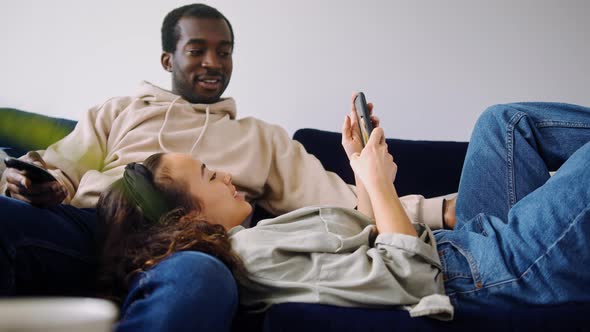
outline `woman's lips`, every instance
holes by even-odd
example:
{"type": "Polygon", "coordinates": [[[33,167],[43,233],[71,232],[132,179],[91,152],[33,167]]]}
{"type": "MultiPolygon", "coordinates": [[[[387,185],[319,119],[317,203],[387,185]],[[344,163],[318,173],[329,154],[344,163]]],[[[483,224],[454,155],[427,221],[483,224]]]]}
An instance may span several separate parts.
{"type": "Polygon", "coordinates": [[[234,194],[234,198],[241,201],[245,201],[245,193],[243,192],[235,191],[234,194]]]}

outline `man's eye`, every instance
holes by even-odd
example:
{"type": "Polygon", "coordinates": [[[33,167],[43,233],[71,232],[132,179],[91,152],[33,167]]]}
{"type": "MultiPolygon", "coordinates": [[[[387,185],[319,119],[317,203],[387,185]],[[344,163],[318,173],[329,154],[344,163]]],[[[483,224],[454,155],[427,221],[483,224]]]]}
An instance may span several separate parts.
{"type": "Polygon", "coordinates": [[[204,54],[204,51],[202,50],[189,50],[188,53],[193,56],[200,56],[204,54]]]}
{"type": "Polygon", "coordinates": [[[231,54],[231,52],[219,52],[219,56],[225,58],[229,57],[231,54]]]}
{"type": "Polygon", "coordinates": [[[210,179],[210,181],[213,181],[216,177],[217,174],[216,173],[215,171],[210,179]]]}

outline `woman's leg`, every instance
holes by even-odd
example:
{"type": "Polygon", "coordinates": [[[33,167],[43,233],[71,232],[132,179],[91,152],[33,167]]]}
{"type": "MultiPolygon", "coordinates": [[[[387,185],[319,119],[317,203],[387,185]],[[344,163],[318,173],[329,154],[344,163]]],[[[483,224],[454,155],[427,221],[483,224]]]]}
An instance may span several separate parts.
{"type": "Polygon", "coordinates": [[[116,331],[229,331],[238,303],[238,296],[236,283],[229,269],[219,260],[209,255],[199,252],[191,251],[177,252],[153,268],[143,273],[134,282],[123,306],[120,324],[116,326],[116,331]]]}
{"type": "Polygon", "coordinates": [[[586,142],[590,141],[590,109],[575,105],[555,103],[519,103],[515,104],[499,105],[491,107],[482,114],[475,125],[465,160],[459,188],[456,211],[457,217],[457,228],[461,228],[466,220],[471,220],[479,213],[496,216],[505,221],[511,207],[522,198],[546,182],[549,177],[549,171],[556,171],[569,156],[586,142]]]}
{"type": "Polygon", "coordinates": [[[590,236],[588,207],[590,198],[590,109],[581,107],[559,104],[529,104],[498,105],[485,112],[474,130],[474,138],[469,150],[461,183],[457,211],[461,223],[455,232],[437,232],[440,257],[443,263],[446,289],[457,305],[479,305],[483,304],[502,305],[562,303],[568,301],[590,301],[590,291],[583,289],[590,282],[590,273],[586,273],[590,260],[590,236]],[[560,168],[549,181],[548,171],[560,168]]]}
{"type": "Polygon", "coordinates": [[[67,205],[61,205],[48,209],[37,208],[21,201],[6,197],[0,195],[0,296],[25,295],[90,295],[94,284],[96,267],[95,238],[96,212],[92,209],[80,209],[67,205]]]}
{"type": "Polygon", "coordinates": [[[526,304],[557,304],[569,302],[590,302],[590,224],[590,141],[574,153],[545,184],[516,203],[508,214],[507,221],[494,216],[480,214],[470,221],[470,225],[459,230],[437,233],[438,246],[445,278],[445,287],[455,304],[461,307],[492,305],[505,307],[526,304]]]}

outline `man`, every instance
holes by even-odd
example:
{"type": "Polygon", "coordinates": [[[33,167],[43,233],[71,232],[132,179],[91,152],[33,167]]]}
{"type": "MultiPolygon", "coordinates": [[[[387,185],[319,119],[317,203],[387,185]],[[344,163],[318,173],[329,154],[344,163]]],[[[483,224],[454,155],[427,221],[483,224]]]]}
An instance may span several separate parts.
{"type": "MultiPolygon", "coordinates": [[[[131,162],[140,162],[153,153],[170,151],[188,153],[206,162],[209,168],[225,170],[233,174],[233,181],[248,201],[256,202],[269,212],[278,215],[307,205],[326,204],[354,207],[356,199],[353,189],[333,173],[325,171],[319,161],[307,153],[300,144],[291,140],[283,129],[253,118],[236,119],[236,110],[233,98],[220,99],[231,78],[234,35],[230,22],[217,10],[201,3],[176,8],[166,16],[162,28],[162,67],[172,73],[172,91],[166,91],[144,81],[137,96],[114,98],[90,110],[78,124],[72,133],[42,152],[31,152],[22,158],[47,168],[59,181],[42,184],[33,183],[21,172],[9,168],[3,175],[0,190],[12,198],[0,197],[0,289],[0,295],[29,294],[77,294],[87,292],[95,270],[95,217],[93,209],[101,192],[122,175],[125,165],[131,162]]],[[[123,305],[123,314],[118,330],[163,330],[202,329],[228,330],[237,302],[237,291],[229,270],[213,257],[197,253],[179,253],[134,280],[123,305]]],[[[406,204],[414,216],[423,215],[424,200],[412,196],[406,204]]],[[[440,219],[440,204],[433,213],[440,219]]]]}

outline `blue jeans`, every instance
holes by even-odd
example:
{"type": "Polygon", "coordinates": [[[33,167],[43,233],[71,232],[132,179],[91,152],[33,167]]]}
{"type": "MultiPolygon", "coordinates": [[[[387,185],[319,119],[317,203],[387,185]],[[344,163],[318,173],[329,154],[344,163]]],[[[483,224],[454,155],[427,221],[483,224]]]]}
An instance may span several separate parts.
{"type": "Polygon", "coordinates": [[[186,251],[176,253],[153,268],[143,273],[135,279],[123,306],[121,320],[115,330],[119,332],[126,331],[229,331],[238,305],[238,295],[236,283],[229,269],[219,260],[209,255],[200,252],[186,251]]]}
{"type": "Polygon", "coordinates": [[[524,305],[550,305],[568,302],[590,302],[590,108],[572,105],[553,103],[519,103],[491,107],[483,113],[477,122],[470,141],[463,169],[456,206],[457,224],[454,231],[437,231],[435,235],[442,264],[446,291],[457,308],[475,308],[490,305],[506,307],[524,305]],[[550,178],[549,171],[558,171],[550,178]]]}
{"type": "MultiPolygon", "coordinates": [[[[0,296],[33,295],[78,295],[91,296],[95,280],[96,262],[96,215],[94,209],[80,209],[67,205],[60,205],[50,209],[41,209],[11,198],[0,196],[0,296]]],[[[217,259],[205,254],[196,252],[182,252],[175,254],[135,279],[121,311],[121,321],[117,326],[117,331],[161,331],[206,330],[229,331],[238,300],[236,284],[230,271],[217,259]]]]}

